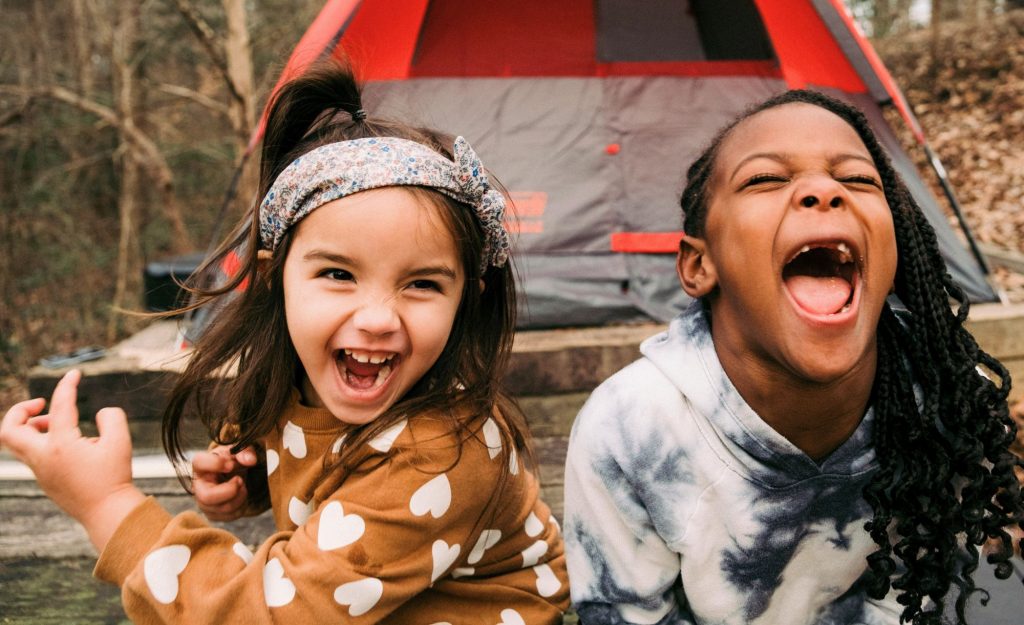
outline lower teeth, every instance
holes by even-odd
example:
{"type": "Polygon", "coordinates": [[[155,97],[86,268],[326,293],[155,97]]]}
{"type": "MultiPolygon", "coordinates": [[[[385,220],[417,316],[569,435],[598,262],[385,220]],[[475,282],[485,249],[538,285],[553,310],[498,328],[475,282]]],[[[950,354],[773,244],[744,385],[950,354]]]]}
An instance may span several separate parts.
{"type": "Polygon", "coordinates": [[[374,384],[375,387],[381,385],[386,378],[390,375],[391,371],[391,367],[387,365],[383,365],[379,370],[374,384]]]}

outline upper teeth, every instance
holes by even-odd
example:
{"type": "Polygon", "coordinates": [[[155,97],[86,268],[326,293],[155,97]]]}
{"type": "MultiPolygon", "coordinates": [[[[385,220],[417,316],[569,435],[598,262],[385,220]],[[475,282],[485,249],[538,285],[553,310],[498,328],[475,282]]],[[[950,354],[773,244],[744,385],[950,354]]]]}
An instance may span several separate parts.
{"type": "MultiPolygon", "coordinates": [[[[845,242],[841,242],[836,245],[835,249],[840,253],[840,261],[844,263],[852,261],[852,258],[849,247],[845,242]]],[[[812,247],[806,244],[799,250],[797,255],[810,251],[812,247]]]]}
{"type": "Polygon", "coordinates": [[[369,352],[361,352],[345,349],[344,352],[358,362],[363,363],[379,364],[390,361],[394,356],[394,354],[384,355],[376,355],[369,352]]]}

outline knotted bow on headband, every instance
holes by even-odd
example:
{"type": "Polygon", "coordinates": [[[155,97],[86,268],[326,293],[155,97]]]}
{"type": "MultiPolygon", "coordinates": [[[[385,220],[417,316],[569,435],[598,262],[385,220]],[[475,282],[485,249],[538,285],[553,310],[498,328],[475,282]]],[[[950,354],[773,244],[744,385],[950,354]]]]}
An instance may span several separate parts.
{"type": "Polygon", "coordinates": [[[324,145],[297,158],[279,175],[260,205],[260,233],[262,247],[273,252],[286,232],[311,212],[325,203],[369,189],[391,186],[420,186],[432,188],[473,207],[485,237],[480,269],[482,274],[488,266],[501,267],[506,263],[509,252],[508,236],[503,225],[505,202],[504,195],[492,188],[480,159],[462,136],[456,138],[453,147],[454,163],[435,151],[417,142],[391,137],[357,139],[324,145]]]}

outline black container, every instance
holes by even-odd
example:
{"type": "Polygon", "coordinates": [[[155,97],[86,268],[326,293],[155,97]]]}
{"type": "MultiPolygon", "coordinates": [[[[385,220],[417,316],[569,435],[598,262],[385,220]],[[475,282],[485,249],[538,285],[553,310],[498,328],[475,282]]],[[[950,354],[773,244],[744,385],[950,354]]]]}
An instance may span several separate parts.
{"type": "Polygon", "coordinates": [[[161,261],[149,262],[145,267],[144,272],[145,308],[151,312],[160,312],[170,310],[187,303],[187,294],[177,285],[186,281],[189,276],[200,266],[206,255],[200,253],[195,253],[175,257],[161,261]]]}

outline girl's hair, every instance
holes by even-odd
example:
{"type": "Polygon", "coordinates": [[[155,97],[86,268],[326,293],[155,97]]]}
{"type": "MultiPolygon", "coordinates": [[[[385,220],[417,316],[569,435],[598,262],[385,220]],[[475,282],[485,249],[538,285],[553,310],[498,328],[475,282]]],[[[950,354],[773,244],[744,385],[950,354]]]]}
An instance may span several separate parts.
{"type": "Polygon", "coordinates": [[[1024,528],[1024,508],[1014,467],[1023,464],[1009,449],[1017,431],[1006,406],[1011,382],[1006,368],[982,350],[964,326],[970,303],[946,271],[933,231],[859,109],[817,92],[795,89],[754,106],[724,128],[688,170],[688,180],[681,199],[685,233],[703,238],[716,160],[723,142],[737,125],[760,112],[791,103],[816,105],[839,116],[859,134],[882,178],[885,196],[893,216],[898,258],[894,292],[910,314],[898,319],[887,303],[878,324],[877,369],[873,386],[874,444],[880,468],[862,492],[875,514],[866,527],[879,549],[867,558],[869,566],[864,582],[869,595],[879,600],[895,587],[899,604],[906,606],[901,617],[918,625],[939,624],[951,586],[957,586],[956,613],[962,624],[967,598],[976,590],[973,579],[980,544],[995,538],[998,550],[987,557],[1000,580],[1012,573],[1013,541],[1004,528],[1019,523],[1024,528]],[[998,385],[981,372],[980,366],[999,379],[998,385]],[[923,393],[920,405],[915,399],[915,385],[923,393]],[[922,605],[927,597],[934,605],[922,605]]]}
{"type": "MultiPolygon", "coordinates": [[[[238,229],[204,263],[188,283],[194,300],[185,311],[208,305],[217,307],[212,321],[196,343],[188,365],[172,391],[163,419],[163,446],[172,459],[182,459],[183,439],[181,429],[186,413],[197,415],[215,442],[232,445],[235,451],[255,443],[275,428],[303,373],[286,325],[282,276],[292,237],[287,232],[267,265],[258,271],[259,228],[259,198],[238,229]],[[207,277],[216,272],[226,258],[241,251],[241,269],[221,284],[206,287],[207,277]]],[[[336,480],[351,472],[364,458],[355,450],[399,420],[427,410],[447,421],[460,442],[480,428],[485,418],[497,415],[503,441],[533,465],[525,417],[501,386],[515,328],[516,296],[512,264],[479,270],[485,238],[472,208],[429,188],[406,187],[437,211],[455,241],[467,279],[447,343],[438,359],[402,399],[375,420],[348,433],[330,479],[336,480]]],[[[300,77],[284,85],[271,102],[261,154],[259,197],[263,197],[283,170],[296,158],[324,144],[369,137],[394,137],[420,142],[450,159],[453,138],[432,130],[365,116],[360,89],[349,67],[334,59],[314,65],[300,77]]],[[[250,470],[250,501],[266,500],[266,482],[250,470]]]]}

